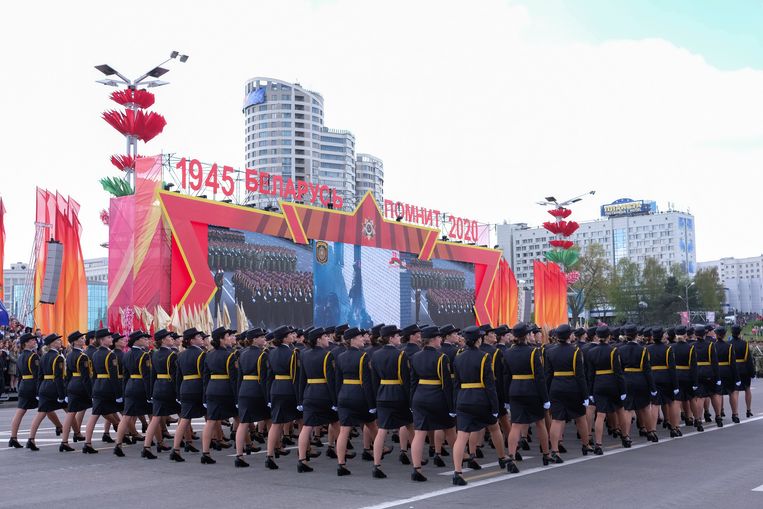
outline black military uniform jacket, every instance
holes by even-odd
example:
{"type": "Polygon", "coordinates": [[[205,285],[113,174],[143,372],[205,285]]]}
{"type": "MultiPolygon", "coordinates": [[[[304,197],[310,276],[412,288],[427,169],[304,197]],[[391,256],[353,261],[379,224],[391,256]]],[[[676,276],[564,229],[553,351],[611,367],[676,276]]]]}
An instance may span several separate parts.
{"type": "Polygon", "coordinates": [[[66,358],[66,377],[67,395],[83,398],[92,398],[92,380],[93,370],[90,358],[81,350],[73,347],[66,358]]]}
{"type": "Polygon", "coordinates": [[[284,344],[271,349],[268,354],[269,367],[268,372],[268,402],[273,395],[283,396],[297,396],[296,389],[296,384],[299,362],[299,350],[293,350],[284,344]]]}
{"type": "Polygon", "coordinates": [[[713,341],[707,341],[705,337],[694,342],[694,353],[696,357],[697,363],[698,379],[707,383],[711,382],[714,383],[720,379],[718,363],[718,354],[713,341]]]}
{"type": "Polygon", "coordinates": [[[586,355],[586,372],[588,379],[588,386],[590,395],[599,394],[606,394],[612,396],[618,396],[626,394],[626,387],[618,348],[613,345],[604,343],[600,343],[589,348],[586,355]]]}
{"type": "Polygon", "coordinates": [[[504,380],[503,368],[504,363],[502,351],[498,349],[495,345],[490,345],[483,342],[479,349],[491,356],[489,360],[495,381],[496,379],[496,389],[499,402],[499,409],[508,400],[508,396],[505,392],[505,387],[503,383],[500,382],[504,380]]]}
{"type": "Polygon", "coordinates": [[[651,369],[651,364],[648,352],[644,346],[638,344],[634,341],[629,341],[618,347],[621,363],[626,380],[626,389],[630,383],[636,384],[640,382],[637,377],[643,377],[646,386],[650,392],[655,392],[656,388],[651,369]]]}
{"type": "Polygon", "coordinates": [[[177,355],[173,350],[167,347],[160,347],[153,352],[151,359],[151,381],[149,393],[147,395],[149,399],[174,403],[176,399],[175,382],[177,367],[176,361],[177,355]]]}
{"type": "Polygon", "coordinates": [[[94,398],[105,399],[118,399],[123,397],[121,375],[122,371],[119,363],[119,359],[111,349],[101,346],[93,353],[92,364],[95,377],[92,392],[94,398]]]}
{"type": "Polygon", "coordinates": [[[124,373],[124,394],[129,397],[137,399],[148,399],[151,389],[151,357],[149,353],[141,348],[133,346],[129,350],[122,358],[124,373]]]}
{"type": "Polygon", "coordinates": [[[66,396],[65,377],[66,370],[65,365],[65,359],[56,349],[51,349],[43,355],[40,364],[40,368],[38,372],[38,394],[52,400],[63,401],[66,396]]]}
{"type": "Polygon", "coordinates": [[[237,393],[238,377],[237,368],[235,360],[236,354],[235,350],[220,347],[208,352],[205,359],[204,379],[204,392],[205,398],[209,396],[224,397],[235,397],[237,393]]]}
{"type": "Polygon", "coordinates": [[[546,350],[544,372],[549,394],[576,395],[581,401],[589,397],[584,366],[584,355],[579,347],[561,341],[555,348],[546,350]]]}
{"type": "Polygon", "coordinates": [[[329,403],[333,406],[336,406],[335,369],[334,356],[331,350],[316,346],[300,354],[300,373],[298,383],[297,402],[301,405],[304,400],[314,400],[329,403]]]}
{"type": "Polygon", "coordinates": [[[731,342],[735,355],[737,370],[740,377],[745,376],[751,376],[755,374],[755,369],[752,355],[750,355],[748,342],[740,338],[732,338],[731,342]]]}
{"type": "Polygon", "coordinates": [[[339,405],[354,406],[353,403],[360,402],[365,402],[369,409],[377,407],[371,372],[370,363],[371,354],[350,346],[346,351],[337,357],[335,369],[336,379],[335,389],[336,393],[336,400],[339,405]]]}
{"type": "Polygon", "coordinates": [[[453,413],[453,392],[450,365],[447,355],[427,346],[417,353],[410,359],[411,371],[411,401],[415,398],[430,398],[434,401],[439,401],[443,395],[449,413],[453,413]]]}
{"type": "Polygon", "coordinates": [[[474,347],[467,347],[456,356],[453,367],[454,375],[454,400],[456,408],[464,406],[489,406],[492,414],[497,414],[499,410],[496,384],[490,364],[490,355],[474,347]]]}
{"type": "Polygon", "coordinates": [[[33,399],[37,397],[38,387],[39,382],[38,378],[40,363],[39,355],[33,350],[24,349],[17,358],[17,376],[21,379],[18,388],[18,393],[20,398],[33,399]]]}
{"type": "Polygon", "coordinates": [[[237,393],[239,397],[258,398],[268,401],[268,397],[266,393],[268,374],[268,351],[255,346],[251,346],[242,350],[238,358],[238,386],[237,393]]]}
{"type": "Polygon", "coordinates": [[[201,400],[203,392],[203,374],[205,363],[206,351],[200,347],[194,346],[190,346],[179,354],[177,360],[177,369],[175,374],[176,390],[180,400],[192,400],[194,399],[201,400]]]}
{"type": "Polygon", "coordinates": [[[513,397],[530,397],[537,398],[544,402],[548,401],[548,393],[543,368],[541,349],[524,343],[520,343],[508,348],[503,355],[504,373],[503,382],[508,402],[513,397]]]}
{"type": "Polygon", "coordinates": [[[740,381],[738,373],[736,360],[735,351],[731,343],[721,339],[715,341],[715,347],[717,352],[719,371],[719,377],[724,380],[734,383],[740,381]]]}
{"type": "Polygon", "coordinates": [[[674,348],[674,344],[656,343],[646,346],[650,359],[651,368],[655,384],[675,390],[679,388],[678,383],[678,377],[676,371],[676,360],[674,348]]]}
{"type": "Polygon", "coordinates": [[[678,341],[672,345],[672,351],[675,359],[676,367],[676,374],[679,384],[689,384],[693,387],[698,387],[698,379],[697,358],[695,350],[695,342],[690,343],[686,341],[678,341]]]}
{"type": "Polygon", "coordinates": [[[399,350],[392,345],[388,344],[373,354],[371,361],[374,388],[377,402],[395,402],[410,407],[410,362],[404,350],[399,350]]]}

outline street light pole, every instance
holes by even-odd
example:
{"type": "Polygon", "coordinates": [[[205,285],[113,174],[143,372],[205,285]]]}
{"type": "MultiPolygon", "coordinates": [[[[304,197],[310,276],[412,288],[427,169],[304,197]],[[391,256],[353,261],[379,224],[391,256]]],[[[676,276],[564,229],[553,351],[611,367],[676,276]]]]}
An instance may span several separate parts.
{"type": "Polygon", "coordinates": [[[692,324],[691,323],[690,308],[689,304],[688,289],[695,284],[695,281],[693,281],[685,285],[685,302],[686,304],[688,325],[692,324]]]}

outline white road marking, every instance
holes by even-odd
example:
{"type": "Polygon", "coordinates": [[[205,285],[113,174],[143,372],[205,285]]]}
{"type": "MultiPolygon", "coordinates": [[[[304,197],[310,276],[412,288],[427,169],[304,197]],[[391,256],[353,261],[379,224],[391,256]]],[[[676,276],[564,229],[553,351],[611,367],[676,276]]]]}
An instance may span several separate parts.
{"type": "MultiPolygon", "coordinates": [[[[603,456],[589,455],[567,460],[562,464],[557,464],[532,468],[521,471],[516,474],[506,474],[495,477],[470,482],[467,486],[444,488],[404,499],[393,500],[370,506],[366,506],[360,509],[386,509],[436,497],[485,485],[511,480],[541,472],[564,467],[582,462],[602,459],[612,455],[652,446],[657,446],[675,440],[681,440],[686,438],[719,430],[724,428],[709,428],[702,432],[685,433],[683,437],[662,439],[657,443],[650,442],[634,445],[630,448],[615,449],[603,456]]],[[[763,415],[747,419],[739,424],[732,423],[725,425],[724,429],[763,419],[763,415]]],[[[759,489],[763,492],[763,485],[759,489]]]]}
{"type": "Polygon", "coordinates": [[[763,492],[763,485],[761,485],[757,487],[752,489],[751,491],[763,492]]]}

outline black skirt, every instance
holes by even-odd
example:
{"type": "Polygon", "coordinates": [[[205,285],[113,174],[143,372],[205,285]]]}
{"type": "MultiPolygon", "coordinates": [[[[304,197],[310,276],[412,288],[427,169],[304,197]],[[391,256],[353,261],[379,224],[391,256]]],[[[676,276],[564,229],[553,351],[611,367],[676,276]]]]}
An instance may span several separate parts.
{"type": "Polygon", "coordinates": [[[38,412],[50,412],[66,408],[66,403],[64,402],[59,403],[56,398],[50,398],[44,395],[40,395],[38,403],[38,412]]]}
{"type": "Polygon", "coordinates": [[[598,394],[594,393],[594,403],[597,413],[611,413],[623,408],[623,403],[619,396],[613,395],[608,393],[606,394],[598,394]]]}
{"type": "Polygon", "coordinates": [[[296,397],[293,395],[271,395],[271,408],[272,422],[275,424],[280,424],[289,423],[298,419],[299,414],[296,408],[297,406],[296,397]]]}
{"type": "Polygon", "coordinates": [[[511,420],[512,424],[529,424],[534,423],[545,418],[545,410],[543,407],[543,403],[538,397],[510,397],[510,406],[511,420]]]}
{"type": "Polygon", "coordinates": [[[70,395],[68,397],[67,412],[72,413],[80,412],[92,407],[92,399],[85,397],[70,395]]]}
{"type": "Polygon", "coordinates": [[[207,419],[214,421],[222,420],[231,418],[237,415],[234,398],[231,396],[215,396],[207,395],[207,419]]]}
{"type": "Polygon", "coordinates": [[[414,421],[410,410],[406,404],[402,404],[395,402],[391,402],[377,401],[377,412],[378,424],[381,429],[392,430],[409,425],[414,421]]]}
{"type": "Polygon", "coordinates": [[[238,401],[238,415],[241,423],[247,423],[259,422],[271,419],[270,409],[267,406],[265,399],[260,397],[259,398],[255,398],[243,396],[239,396],[238,401]]]}
{"type": "Polygon", "coordinates": [[[22,380],[19,385],[18,390],[18,395],[17,408],[28,410],[38,408],[38,403],[36,391],[36,382],[33,380],[22,380]]]}
{"type": "Polygon", "coordinates": [[[694,392],[690,382],[679,381],[679,393],[673,397],[679,401],[690,401],[694,396],[694,392]]]}
{"type": "Polygon", "coordinates": [[[204,417],[206,413],[206,410],[203,406],[202,396],[200,393],[197,398],[190,399],[181,399],[180,410],[180,417],[184,419],[194,419],[204,417]]]}
{"type": "Polygon", "coordinates": [[[331,402],[323,400],[305,400],[303,403],[303,423],[307,426],[320,426],[339,421],[337,413],[331,409],[331,402]]]}
{"type": "Polygon", "coordinates": [[[657,396],[652,398],[653,404],[662,405],[668,404],[674,401],[675,395],[674,395],[672,386],[669,384],[656,384],[657,392],[657,396]]]}
{"type": "Polygon", "coordinates": [[[455,420],[449,416],[447,406],[441,393],[427,394],[418,395],[418,390],[412,401],[412,412],[414,429],[427,431],[434,430],[442,430],[452,428],[455,424],[455,420]]]}
{"type": "Polygon", "coordinates": [[[119,412],[119,407],[114,398],[103,398],[93,397],[92,414],[101,416],[113,414],[119,412]]]}
{"type": "Polygon", "coordinates": [[[701,398],[709,397],[713,395],[717,394],[720,387],[717,387],[715,383],[711,380],[700,380],[697,388],[694,392],[694,396],[701,398]]]}
{"type": "Polygon", "coordinates": [[[341,426],[360,426],[372,422],[376,419],[376,415],[369,412],[369,409],[364,399],[355,401],[351,400],[341,400],[338,406],[338,410],[337,412],[339,420],[341,426]]]}
{"type": "Polygon", "coordinates": [[[582,403],[583,398],[576,392],[571,394],[555,394],[551,398],[551,402],[550,412],[553,420],[564,421],[576,419],[586,414],[586,408],[582,403]]]}
{"type": "Polygon", "coordinates": [[[168,416],[178,414],[180,405],[174,400],[169,401],[153,398],[152,405],[152,410],[151,414],[154,416],[168,416]]]}
{"type": "Polygon", "coordinates": [[[498,419],[493,416],[488,407],[480,405],[460,405],[457,409],[456,426],[458,431],[469,432],[473,432],[481,430],[496,423],[498,419]]]}
{"type": "Polygon", "coordinates": [[[141,416],[152,414],[152,404],[148,402],[146,398],[127,397],[127,395],[124,400],[124,415],[136,417],[141,416]]]}

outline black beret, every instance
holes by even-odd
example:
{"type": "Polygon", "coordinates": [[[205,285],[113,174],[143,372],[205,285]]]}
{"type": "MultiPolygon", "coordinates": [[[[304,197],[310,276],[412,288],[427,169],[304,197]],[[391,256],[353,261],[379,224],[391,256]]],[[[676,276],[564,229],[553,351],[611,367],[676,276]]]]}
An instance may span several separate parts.
{"type": "Polygon", "coordinates": [[[381,323],[374,325],[371,329],[371,334],[375,337],[380,337],[380,332],[382,328],[386,324],[381,323]]]}
{"type": "Polygon", "coordinates": [[[62,338],[63,337],[54,333],[47,336],[43,339],[43,343],[47,346],[51,344],[55,341],[62,338]]]}
{"type": "Polygon", "coordinates": [[[67,339],[70,342],[76,341],[86,335],[78,331],[76,331],[68,335],[67,339]]]}
{"type": "Polygon", "coordinates": [[[31,340],[35,340],[36,342],[37,337],[33,334],[29,333],[25,333],[19,338],[20,344],[23,344],[31,340]]]}
{"type": "Polygon", "coordinates": [[[314,329],[310,331],[307,337],[308,341],[312,342],[316,341],[325,334],[327,334],[326,330],[322,328],[319,327],[314,329]]]}
{"type": "Polygon", "coordinates": [[[742,328],[741,326],[737,325],[733,325],[731,328],[732,335],[737,336],[740,334],[741,334],[742,328]]]}
{"type": "Polygon", "coordinates": [[[126,336],[118,332],[115,332],[111,334],[111,335],[113,342],[115,342],[126,337],[126,336]]]}
{"type": "Polygon", "coordinates": [[[343,336],[344,340],[349,340],[358,336],[360,336],[364,333],[359,329],[354,327],[347,329],[343,331],[343,336]]]}
{"type": "Polygon", "coordinates": [[[453,324],[447,324],[440,329],[440,335],[445,336],[446,336],[455,332],[459,332],[460,329],[456,328],[453,324]]]}
{"type": "Polygon", "coordinates": [[[484,333],[481,329],[475,326],[470,326],[462,329],[462,334],[467,341],[473,342],[482,337],[484,333]]]}
{"type": "Polygon", "coordinates": [[[246,339],[254,339],[260,337],[266,336],[268,332],[261,328],[255,328],[248,331],[247,331],[246,335],[246,339]]]}
{"type": "Polygon", "coordinates": [[[602,338],[606,338],[610,336],[610,330],[608,326],[604,325],[597,327],[596,332],[597,337],[602,338]]]}
{"type": "MultiPolygon", "coordinates": [[[[171,335],[169,331],[165,329],[161,329],[157,331],[156,331],[154,335],[154,337],[156,341],[160,341],[165,338],[171,335]]],[[[185,333],[184,336],[185,338],[185,333]]],[[[189,336],[192,337],[194,336],[189,336]]]]}
{"type": "Polygon", "coordinates": [[[111,335],[111,332],[106,328],[104,329],[100,329],[96,331],[95,332],[95,338],[99,339],[107,336],[111,335]]]}
{"type": "Polygon", "coordinates": [[[572,328],[567,324],[563,324],[556,328],[556,336],[560,339],[569,339],[572,333],[572,328]]]}
{"type": "Polygon", "coordinates": [[[190,339],[201,333],[200,331],[199,331],[195,328],[191,328],[185,330],[182,335],[184,339],[190,339]]]}
{"type": "Polygon", "coordinates": [[[238,331],[233,330],[223,327],[218,327],[212,331],[212,335],[213,339],[221,339],[227,334],[234,334],[238,331]]]}
{"type": "Polygon", "coordinates": [[[527,324],[523,322],[519,322],[512,327],[512,334],[516,337],[521,337],[525,336],[530,333],[530,328],[527,324]]]}
{"type": "Polygon", "coordinates": [[[417,324],[412,324],[403,328],[401,332],[403,336],[410,336],[415,334],[421,332],[421,330],[417,324]]]}
{"type": "Polygon", "coordinates": [[[500,325],[500,326],[494,329],[493,330],[496,335],[500,337],[505,335],[511,332],[511,331],[507,325],[500,325]]]}
{"type": "Polygon", "coordinates": [[[441,335],[440,328],[436,326],[429,326],[422,329],[422,337],[426,339],[431,339],[437,337],[441,335]]]}
{"type": "Polygon", "coordinates": [[[137,330],[139,331],[135,331],[129,335],[128,342],[128,346],[132,346],[137,340],[144,338],[150,338],[150,335],[145,333],[141,330],[137,330]]]}
{"type": "Polygon", "coordinates": [[[274,340],[275,339],[282,339],[288,335],[291,331],[290,327],[286,326],[287,325],[282,325],[276,329],[272,332],[274,340]]]}
{"type": "Polygon", "coordinates": [[[390,337],[400,333],[401,332],[396,325],[384,325],[380,330],[380,336],[383,337],[390,337]]]}

